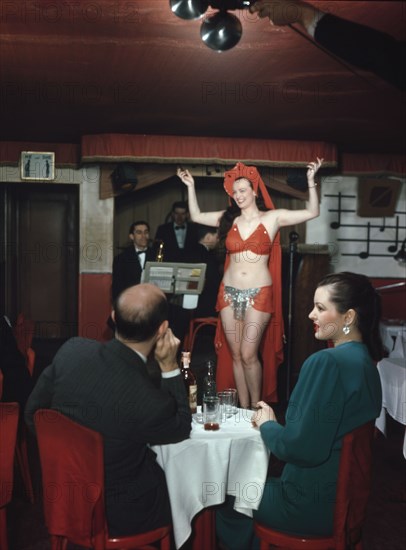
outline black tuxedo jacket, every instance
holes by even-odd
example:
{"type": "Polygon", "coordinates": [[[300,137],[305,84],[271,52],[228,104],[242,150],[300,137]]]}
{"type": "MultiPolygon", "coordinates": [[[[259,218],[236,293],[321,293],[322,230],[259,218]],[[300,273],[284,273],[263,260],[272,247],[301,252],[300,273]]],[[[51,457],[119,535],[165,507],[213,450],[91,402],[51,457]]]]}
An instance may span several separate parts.
{"type": "MultiPolygon", "coordinates": [[[[130,245],[121,253],[116,256],[113,261],[112,282],[112,299],[114,300],[120,293],[120,292],[129,287],[140,283],[142,271],[138,256],[135,250],[134,245],[130,245]]],[[[148,248],[146,252],[146,261],[155,261],[155,252],[152,248],[148,248]]]]}
{"type": "Polygon", "coordinates": [[[184,248],[180,249],[177,242],[175,231],[173,224],[173,221],[165,224],[160,225],[157,230],[155,240],[164,242],[164,247],[163,251],[164,255],[164,262],[186,262],[188,258],[198,244],[197,227],[196,223],[188,222],[187,225],[184,248]]]}
{"type": "Polygon", "coordinates": [[[110,536],[141,532],[161,526],[171,518],[164,515],[169,508],[164,473],[157,463],[155,453],[149,448],[149,444],[175,443],[188,438],[191,428],[191,415],[184,385],[181,375],[161,380],[161,387],[157,387],[150,378],[143,360],[131,349],[115,339],[106,343],[80,338],[72,338],[60,348],[51,365],[43,371],[26,405],[25,419],[29,427],[34,431],[33,418],[35,411],[40,408],[56,409],[73,420],[102,434],[104,442],[106,509],[110,536]]]}

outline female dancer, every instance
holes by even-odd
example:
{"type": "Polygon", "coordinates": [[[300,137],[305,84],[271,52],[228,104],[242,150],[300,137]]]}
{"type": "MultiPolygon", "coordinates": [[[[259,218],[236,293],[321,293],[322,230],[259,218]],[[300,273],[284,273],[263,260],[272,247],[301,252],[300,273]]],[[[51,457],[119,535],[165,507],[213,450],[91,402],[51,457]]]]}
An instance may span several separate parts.
{"type": "MultiPolygon", "coordinates": [[[[282,358],[282,341],[283,331],[281,305],[280,274],[281,266],[278,228],[304,222],[319,216],[319,202],[314,177],[324,160],[317,158],[316,162],[309,163],[307,167],[309,198],[305,209],[293,211],[285,209],[275,209],[264,184],[256,168],[239,163],[231,170],[225,173],[224,187],[230,198],[231,207],[225,211],[201,212],[197,201],[193,176],[186,170],[178,169],[177,174],[188,189],[189,209],[192,221],[211,226],[220,226],[220,233],[227,231],[226,244],[227,254],[223,278],[218,295],[217,308],[220,312],[221,326],[232,357],[232,369],[228,369],[224,361],[219,359],[217,378],[219,389],[224,385],[229,386],[234,382],[238,392],[240,406],[246,408],[255,407],[261,396],[261,385],[263,398],[272,402],[276,396],[276,369],[282,358]],[[266,341],[273,346],[273,357],[269,369],[264,363],[264,377],[258,354],[264,331],[270,324],[271,315],[274,315],[273,334],[266,341]],[[274,288],[275,282],[279,288],[274,288]]],[[[270,359],[269,351],[262,356],[270,359]]],[[[216,336],[216,346],[220,339],[216,336]]]]}
{"type": "MultiPolygon", "coordinates": [[[[372,421],[380,414],[382,398],[380,379],[375,362],[382,358],[383,350],[379,329],[381,310],[380,297],[366,276],[347,272],[326,275],[319,283],[314,295],[314,307],[308,316],[314,325],[315,339],[323,341],[331,340],[335,346],[314,353],[304,362],[287,408],[284,426],[278,423],[272,408],[261,400],[251,420],[258,426],[263,440],[273,455],[286,463],[280,478],[272,477],[267,480],[258,509],[254,511],[254,520],[280,531],[306,536],[330,536],[333,530],[333,521],[339,465],[343,436],[372,421]]],[[[216,519],[217,532],[222,543],[233,550],[249,550],[253,541],[253,520],[234,511],[232,500],[218,511],[216,519]]],[[[356,458],[364,469],[363,475],[367,476],[368,468],[362,462],[364,456],[368,456],[368,449],[358,446],[356,458]]]]}

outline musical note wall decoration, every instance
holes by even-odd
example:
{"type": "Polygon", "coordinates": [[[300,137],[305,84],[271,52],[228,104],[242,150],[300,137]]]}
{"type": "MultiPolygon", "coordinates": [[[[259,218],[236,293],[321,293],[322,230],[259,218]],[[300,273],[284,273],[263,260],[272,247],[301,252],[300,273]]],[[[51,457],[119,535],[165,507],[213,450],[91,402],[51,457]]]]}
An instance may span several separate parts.
{"type": "MultiPolygon", "coordinates": [[[[330,227],[334,229],[338,229],[340,227],[341,219],[341,194],[339,191],[338,196],[338,210],[337,208],[338,215],[338,219],[336,222],[332,222],[330,225],[330,227]]],[[[334,211],[332,210],[331,210],[329,211],[334,211]]]]}
{"type": "Polygon", "coordinates": [[[339,234],[344,236],[337,236],[337,242],[345,244],[361,243],[365,246],[357,252],[353,251],[346,251],[346,247],[340,251],[341,256],[356,256],[363,260],[374,257],[392,257],[396,252],[401,241],[400,231],[406,231],[406,224],[401,225],[400,218],[406,220],[406,211],[395,210],[396,218],[392,221],[383,216],[382,223],[367,220],[357,216],[356,201],[358,195],[338,192],[330,194],[327,193],[323,196],[333,203],[331,208],[328,208],[328,212],[335,214],[336,219],[330,223],[331,229],[340,230],[339,234]],[[390,244],[386,248],[386,252],[379,252],[381,245],[377,249],[377,245],[390,244]],[[350,230],[350,237],[344,237],[345,229],[350,230]],[[354,208],[348,208],[349,204],[354,208]]]}
{"type": "Polygon", "coordinates": [[[367,238],[366,243],[367,247],[366,251],[361,252],[359,255],[359,256],[361,259],[365,259],[369,257],[370,253],[370,222],[368,222],[367,225],[367,238]]]}
{"type": "Polygon", "coordinates": [[[388,251],[393,253],[397,251],[399,239],[399,216],[396,216],[396,226],[395,241],[394,245],[392,245],[388,247],[388,251]]]}
{"type": "Polygon", "coordinates": [[[348,210],[342,208],[342,199],[356,199],[356,195],[344,195],[339,191],[338,195],[334,195],[328,194],[324,195],[327,197],[337,197],[338,201],[337,209],[329,209],[329,212],[337,212],[337,221],[331,222],[330,227],[333,229],[338,229],[341,225],[341,214],[344,213],[354,212],[355,214],[355,209],[348,210]]]}

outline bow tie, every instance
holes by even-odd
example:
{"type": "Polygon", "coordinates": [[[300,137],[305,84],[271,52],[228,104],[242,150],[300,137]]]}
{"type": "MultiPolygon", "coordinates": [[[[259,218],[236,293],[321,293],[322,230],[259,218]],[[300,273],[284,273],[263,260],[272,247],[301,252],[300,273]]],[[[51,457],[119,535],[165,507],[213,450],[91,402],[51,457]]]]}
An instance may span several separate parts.
{"type": "Polygon", "coordinates": [[[184,230],[185,229],[185,225],[180,225],[182,226],[177,226],[176,225],[175,230],[182,230],[180,229],[184,230]]]}
{"type": "Polygon", "coordinates": [[[136,251],[137,255],[146,254],[146,250],[142,250],[144,251],[136,251]]]}

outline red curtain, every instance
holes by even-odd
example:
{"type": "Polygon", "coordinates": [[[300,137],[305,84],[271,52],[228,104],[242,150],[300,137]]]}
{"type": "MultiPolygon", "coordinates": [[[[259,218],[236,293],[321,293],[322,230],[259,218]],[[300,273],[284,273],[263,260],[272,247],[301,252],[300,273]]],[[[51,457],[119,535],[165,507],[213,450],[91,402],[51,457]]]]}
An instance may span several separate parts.
{"type": "Polygon", "coordinates": [[[378,174],[393,175],[401,177],[406,177],[406,157],[401,155],[381,154],[354,154],[344,153],[342,156],[342,174],[358,176],[363,175],[376,175],[378,174]]]}
{"type": "Polygon", "coordinates": [[[322,142],[311,142],[233,138],[196,137],[184,136],[135,135],[117,134],[83,135],[81,144],[82,156],[82,162],[112,162],[123,161],[153,163],[226,164],[233,164],[238,161],[255,164],[257,166],[272,166],[277,167],[302,166],[317,156],[325,159],[325,166],[337,167],[337,151],[335,145],[322,142]]]}

